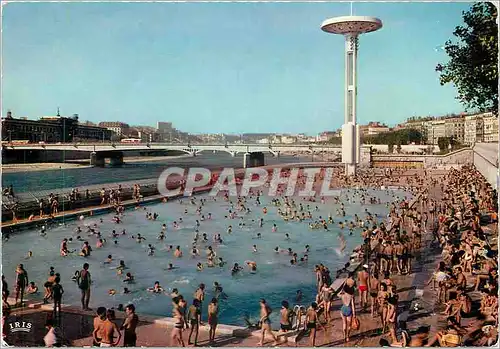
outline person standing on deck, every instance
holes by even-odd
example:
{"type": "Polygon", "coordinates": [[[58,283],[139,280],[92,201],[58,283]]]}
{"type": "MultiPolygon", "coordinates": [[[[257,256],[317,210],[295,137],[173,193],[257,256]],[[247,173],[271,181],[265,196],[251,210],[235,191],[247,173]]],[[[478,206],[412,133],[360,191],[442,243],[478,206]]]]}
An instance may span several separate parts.
{"type": "Polygon", "coordinates": [[[358,287],[360,295],[360,304],[362,309],[366,309],[368,302],[367,298],[368,292],[368,282],[369,280],[368,265],[364,264],[362,270],[358,272],[357,278],[358,280],[358,287]]]}
{"type": "Polygon", "coordinates": [[[125,309],[127,316],[125,320],[120,329],[124,331],[124,338],[123,347],[136,347],[137,336],[135,331],[138,324],[139,319],[135,311],[135,306],[132,304],[130,304],[125,307],[125,309]]]}
{"type": "Polygon", "coordinates": [[[89,263],[84,263],[83,268],[80,272],[80,275],[78,280],[78,287],[80,288],[81,292],[81,297],[82,309],[85,310],[92,310],[88,307],[90,299],[90,294],[91,278],[89,270],[88,272],[89,267],[89,263]]]}
{"type": "Polygon", "coordinates": [[[24,293],[26,288],[29,283],[27,271],[24,268],[23,264],[19,264],[16,270],[16,288],[15,303],[16,305],[19,297],[20,295],[21,306],[23,303],[24,293]]]}

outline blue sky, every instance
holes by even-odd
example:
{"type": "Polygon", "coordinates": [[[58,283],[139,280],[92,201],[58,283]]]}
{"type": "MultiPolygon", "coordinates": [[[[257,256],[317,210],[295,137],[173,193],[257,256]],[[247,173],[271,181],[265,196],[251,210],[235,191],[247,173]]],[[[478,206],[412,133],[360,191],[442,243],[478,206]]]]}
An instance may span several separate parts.
{"type": "MultiPolygon", "coordinates": [[[[157,121],[172,121],[176,128],[192,133],[295,132],[315,133],[338,128],[342,124],[344,112],[344,37],[321,32],[320,25],[326,18],[350,14],[350,3],[16,3],[11,3],[3,7],[3,116],[9,108],[15,116],[27,116],[34,119],[44,115],[55,115],[58,105],[63,115],[79,114],[81,120],[102,121],[121,121],[136,125],[155,125],[157,121]]],[[[381,30],[361,36],[358,64],[358,122],[379,121],[394,124],[414,115],[436,115],[464,111],[456,99],[454,86],[440,86],[435,65],[448,59],[440,48],[462,21],[461,12],[469,8],[471,3],[353,3],[354,15],[377,16],[385,24],[381,30]]]]}

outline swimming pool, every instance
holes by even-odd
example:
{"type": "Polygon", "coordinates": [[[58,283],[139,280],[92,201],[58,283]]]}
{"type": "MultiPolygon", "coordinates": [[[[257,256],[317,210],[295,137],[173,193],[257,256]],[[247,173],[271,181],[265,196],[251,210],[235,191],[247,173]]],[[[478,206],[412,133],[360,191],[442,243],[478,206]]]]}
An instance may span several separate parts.
{"type": "MultiPolygon", "coordinates": [[[[352,203],[353,191],[342,190],[342,195],[345,206],[346,217],[338,217],[335,212],[340,206],[329,197],[324,204],[304,202],[302,198],[295,198],[305,206],[309,204],[314,218],[321,216],[326,219],[331,213],[336,224],[330,226],[328,232],[321,229],[311,230],[306,222],[286,222],[277,216],[277,207],[272,206],[270,197],[262,197],[260,206],[256,206],[253,199],[248,199],[250,214],[241,214],[243,219],[224,219],[231,205],[218,197],[215,203],[209,197],[202,210],[205,215],[212,214],[212,219],[200,222],[199,233],[207,232],[209,242],[199,244],[201,256],[195,259],[190,254],[196,220],[201,218],[195,211],[196,207],[187,200],[156,204],[147,206],[147,212],[157,212],[160,216],[155,222],[147,219],[144,209],[126,211],[121,224],[112,223],[113,214],[90,217],[82,221],[74,221],[48,230],[46,237],[41,237],[38,230],[31,230],[12,235],[9,241],[3,244],[3,271],[11,288],[14,282],[16,264],[23,263],[31,281],[35,281],[42,291],[38,298],[42,298],[44,285],[51,265],[60,274],[65,292],[63,300],[65,304],[80,305],[79,290],[71,277],[85,262],[89,262],[93,285],[90,305],[94,310],[98,306],[115,307],[119,304],[134,303],[139,313],[170,317],[171,311],[170,297],[163,294],[154,294],[145,290],[157,280],[168,291],[176,287],[190,304],[195,290],[200,283],[207,285],[206,304],[214,296],[213,281],[220,282],[228,298],[220,301],[220,323],[244,325],[243,317],[246,313],[254,319],[258,318],[259,298],[265,298],[275,311],[272,315],[276,319],[281,301],[287,299],[291,305],[295,304],[295,292],[300,289],[304,294],[302,305],[313,301],[315,284],[314,264],[322,263],[329,267],[333,275],[349,258],[349,252],[362,241],[360,235],[361,229],[357,228],[351,237],[344,228],[347,244],[344,254],[340,254],[337,233],[340,229],[337,223],[341,220],[351,221],[356,213],[363,219],[365,210],[384,218],[387,212],[386,202],[410,195],[401,191],[381,191],[369,190],[370,194],[381,198],[382,205],[360,205],[358,196],[352,203]],[[72,254],[67,257],[59,256],[59,244],[64,237],[76,239],[75,229],[79,226],[85,231],[80,235],[91,244],[93,251],[91,257],[85,258],[72,254]],[[206,262],[205,248],[212,245],[219,256],[228,262],[223,268],[217,267],[197,271],[196,262],[206,262]],[[309,261],[303,265],[291,266],[288,253],[274,253],[275,246],[285,249],[291,248],[302,257],[306,244],[310,245],[309,261]],[[247,268],[238,275],[232,276],[230,270],[235,261],[242,266],[248,259],[258,263],[258,272],[252,275],[247,268]],[[87,237],[85,225],[98,224],[99,230],[108,243],[102,248],[95,248],[97,237],[87,237]],[[136,280],[135,284],[127,285],[115,269],[120,259],[124,261],[136,280]],[[181,246],[184,256],[180,258],[174,258],[173,251],[167,252],[167,245],[181,246]],[[116,246],[110,236],[113,229],[119,232],[126,228],[127,235],[120,236],[116,246]],[[164,222],[169,226],[163,243],[157,239],[164,222]],[[211,238],[216,231],[222,234],[223,244],[215,244],[211,238]],[[183,222],[179,230],[173,230],[173,221],[179,221],[179,217],[183,217],[183,222]],[[139,233],[148,240],[139,243],[130,237],[139,233]],[[148,256],[149,243],[156,245],[156,254],[148,256]],[[115,261],[111,265],[102,263],[110,253],[115,261]],[[132,294],[122,294],[124,285],[132,290],[132,294]],[[113,296],[108,295],[108,289],[117,289],[117,294],[113,296]],[[257,221],[264,216],[264,226],[260,228],[257,221]],[[25,260],[28,250],[33,251],[33,257],[25,260]],[[229,224],[234,228],[231,234],[226,233],[229,224]],[[173,263],[176,269],[168,270],[168,263],[173,263]],[[262,212],[264,205],[269,209],[267,215],[262,212]],[[274,223],[278,228],[277,232],[271,232],[274,223]],[[258,253],[252,250],[253,244],[257,245],[258,253]],[[290,234],[290,240],[285,240],[285,233],[290,234]],[[245,226],[239,228],[239,222],[244,222],[245,226]],[[262,239],[255,238],[260,231],[262,239]],[[352,202],[345,201],[348,194],[352,202]]],[[[74,241],[68,245],[70,249],[81,250],[82,242],[74,241]]]]}

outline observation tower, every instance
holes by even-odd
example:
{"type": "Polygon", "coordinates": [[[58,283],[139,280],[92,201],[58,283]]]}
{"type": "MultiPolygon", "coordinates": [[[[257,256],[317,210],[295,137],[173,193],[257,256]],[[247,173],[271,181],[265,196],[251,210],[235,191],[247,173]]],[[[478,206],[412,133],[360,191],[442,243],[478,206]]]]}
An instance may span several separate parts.
{"type": "Polygon", "coordinates": [[[360,162],[360,136],[359,127],[356,122],[357,81],[357,66],[358,44],[358,38],[360,34],[376,31],[382,27],[382,21],[378,18],[362,16],[354,16],[349,16],[336,17],[325,20],[320,27],[324,32],[344,35],[345,39],[345,112],[344,123],[342,127],[342,161],[345,165],[346,175],[356,175],[356,164],[360,162]]]}

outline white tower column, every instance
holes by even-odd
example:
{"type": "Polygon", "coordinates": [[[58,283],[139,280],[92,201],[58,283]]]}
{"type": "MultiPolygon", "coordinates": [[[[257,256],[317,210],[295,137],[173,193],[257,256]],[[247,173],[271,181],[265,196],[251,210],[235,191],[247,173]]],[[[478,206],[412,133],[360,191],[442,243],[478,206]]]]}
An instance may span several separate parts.
{"type": "Polygon", "coordinates": [[[359,157],[357,146],[358,145],[357,136],[358,138],[356,123],[356,98],[357,94],[356,77],[357,59],[358,37],[357,33],[349,33],[345,35],[345,119],[344,124],[353,129],[342,141],[347,143],[347,146],[351,154],[350,159],[344,159],[346,174],[350,176],[356,174],[356,164],[359,157]]]}
{"type": "Polygon", "coordinates": [[[382,27],[382,23],[380,19],[372,17],[360,16],[353,16],[351,15],[327,19],[322,23],[321,28],[324,32],[343,35],[345,38],[345,108],[344,123],[342,127],[342,161],[345,165],[345,171],[346,175],[351,176],[356,174],[356,164],[360,162],[360,134],[356,116],[357,112],[357,64],[358,42],[358,36],[365,33],[376,31],[382,27]]]}

